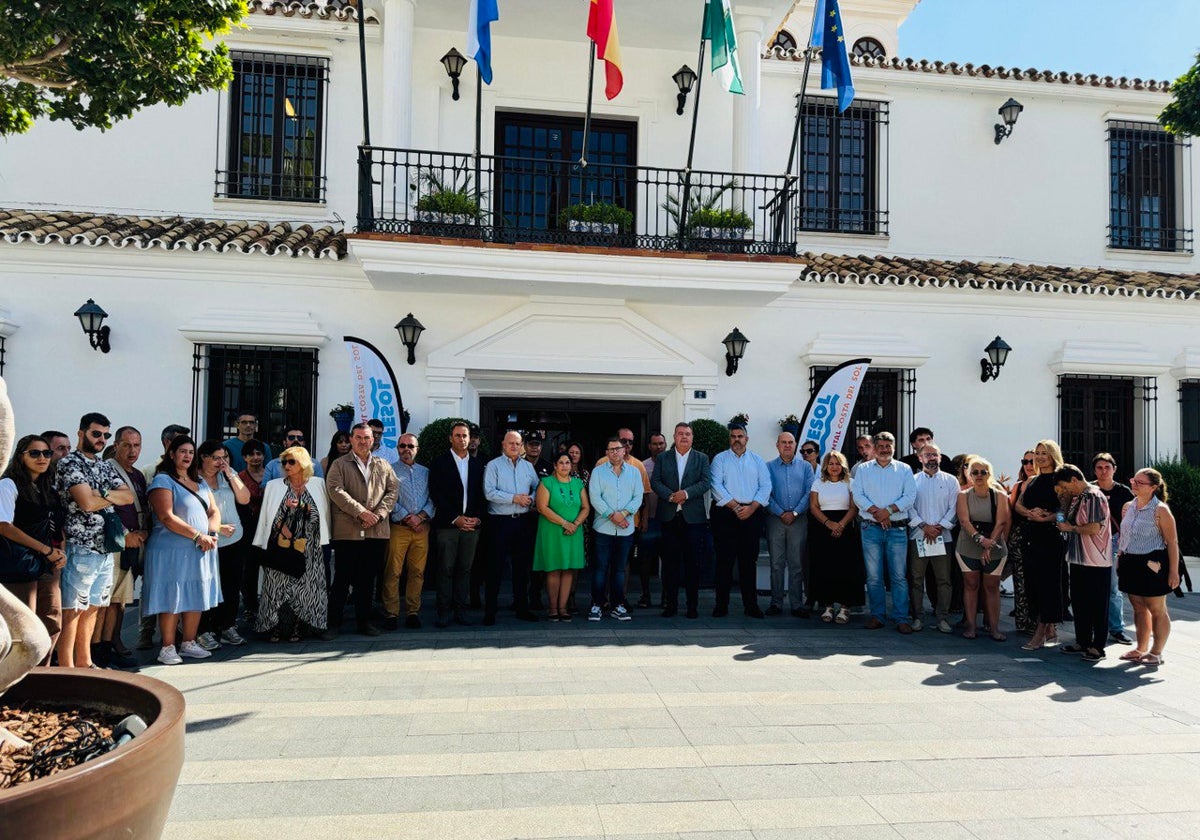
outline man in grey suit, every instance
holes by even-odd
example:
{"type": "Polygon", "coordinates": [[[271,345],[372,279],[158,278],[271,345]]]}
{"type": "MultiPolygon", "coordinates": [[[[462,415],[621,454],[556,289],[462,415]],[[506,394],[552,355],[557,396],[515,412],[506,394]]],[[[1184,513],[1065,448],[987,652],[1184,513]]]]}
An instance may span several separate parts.
{"type": "Polygon", "coordinates": [[[680,574],[683,571],[688,618],[698,618],[698,598],[700,567],[708,525],[704,508],[704,496],[710,486],[711,479],[709,459],[705,454],[692,448],[693,432],[689,423],[681,422],[675,426],[673,447],[657,456],[651,476],[651,488],[658,498],[657,519],[662,523],[663,599],[664,603],[663,618],[677,615],[680,574]]]}

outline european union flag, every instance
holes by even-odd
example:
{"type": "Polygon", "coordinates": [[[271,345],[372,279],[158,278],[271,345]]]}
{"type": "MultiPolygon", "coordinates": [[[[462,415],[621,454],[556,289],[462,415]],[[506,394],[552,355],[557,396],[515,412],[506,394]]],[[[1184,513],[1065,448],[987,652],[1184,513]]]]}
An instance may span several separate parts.
{"type": "Polygon", "coordinates": [[[855,95],[843,25],[837,0],[817,0],[811,46],[821,48],[822,69],[821,78],[821,89],[837,88],[838,93],[838,113],[845,111],[853,101],[855,95]]]}

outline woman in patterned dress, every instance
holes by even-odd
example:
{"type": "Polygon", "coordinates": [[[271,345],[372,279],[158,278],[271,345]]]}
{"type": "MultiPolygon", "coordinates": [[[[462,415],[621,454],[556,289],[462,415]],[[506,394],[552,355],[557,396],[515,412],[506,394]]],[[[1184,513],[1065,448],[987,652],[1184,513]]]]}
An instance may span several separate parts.
{"type": "Polygon", "coordinates": [[[305,627],[309,633],[320,633],[327,625],[328,601],[322,547],[330,541],[329,506],[323,479],[314,476],[312,460],[305,448],[297,446],[284,450],[279,457],[284,476],[269,482],[265,488],[262,508],[253,544],[263,550],[280,538],[304,540],[305,567],[303,575],[297,578],[278,570],[264,567],[264,579],[255,628],[259,632],[270,634],[269,640],[276,643],[286,636],[291,642],[298,642],[305,627]]]}

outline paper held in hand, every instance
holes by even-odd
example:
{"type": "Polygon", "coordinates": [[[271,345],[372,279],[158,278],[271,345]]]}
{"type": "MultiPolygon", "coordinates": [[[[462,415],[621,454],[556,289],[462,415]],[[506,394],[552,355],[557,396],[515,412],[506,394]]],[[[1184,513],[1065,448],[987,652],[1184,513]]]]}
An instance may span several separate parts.
{"type": "Polygon", "coordinates": [[[946,548],[946,543],[940,539],[931,542],[923,538],[916,541],[918,555],[922,557],[943,556],[947,553],[946,548]]]}

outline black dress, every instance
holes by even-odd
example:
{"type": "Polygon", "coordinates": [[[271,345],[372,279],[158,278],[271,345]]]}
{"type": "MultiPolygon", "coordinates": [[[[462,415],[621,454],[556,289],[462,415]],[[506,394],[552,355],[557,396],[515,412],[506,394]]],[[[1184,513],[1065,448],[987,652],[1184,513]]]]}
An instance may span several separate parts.
{"type": "MultiPolygon", "coordinates": [[[[1037,622],[1049,624],[1062,623],[1065,615],[1065,594],[1064,581],[1065,559],[1065,542],[1054,521],[1044,522],[1025,520],[1022,524],[1023,547],[1022,560],[1025,573],[1025,584],[1032,616],[1037,622]]],[[[1040,508],[1054,512],[1060,509],[1052,474],[1040,474],[1027,481],[1020,503],[1027,509],[1040,508]]]]}

